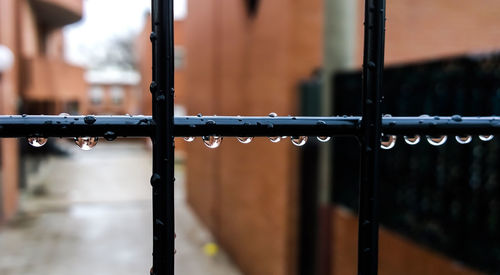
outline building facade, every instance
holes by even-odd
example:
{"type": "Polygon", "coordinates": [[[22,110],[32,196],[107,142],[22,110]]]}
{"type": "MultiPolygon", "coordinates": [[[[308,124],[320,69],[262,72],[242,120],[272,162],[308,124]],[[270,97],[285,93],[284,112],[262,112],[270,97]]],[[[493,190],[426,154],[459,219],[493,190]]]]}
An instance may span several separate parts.
{"type": "MultiPolygon", "coordinates": [[[[11,49],[14,55],[14,64],[9,70],[3,73],[0,82],[0,114],[16,114],[20,113],[35,114],[57,114],[63,112],[75,113],[86,112],[86,85],[83,78],[83,69],[71,65],[65,62],[63,58],[64,53],[62,27],[80,20],[82,16],[82,0],[0,0],[0,44],[4,45],[11,49]]],[[[19,152],[17,139],[2,139],[0,143],[1,160],[0,197],[0,221],[9,220],[16,212],[18,203],[19,183],[19,152]]]]}

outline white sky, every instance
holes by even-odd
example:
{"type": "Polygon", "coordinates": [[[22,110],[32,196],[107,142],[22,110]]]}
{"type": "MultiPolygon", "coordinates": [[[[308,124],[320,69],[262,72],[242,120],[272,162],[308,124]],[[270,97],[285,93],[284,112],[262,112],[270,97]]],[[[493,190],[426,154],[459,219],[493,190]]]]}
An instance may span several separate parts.
{"type": "MultiPolygon", "coordinates": [[[[87,57],[85,53],[91,51],[96,51],[112,37],[134,36],[142,29],[147,12],[149,12],[151,0],[84,0],[84,12],[83,19],[79,22],[68,26],[64,29],[66,58],[71,63],[83,66],[87,64],[87,57]]],[[[175,18],[179,20],[185,18],[187,11],[187,0],[174,0],[175,18]]]]}

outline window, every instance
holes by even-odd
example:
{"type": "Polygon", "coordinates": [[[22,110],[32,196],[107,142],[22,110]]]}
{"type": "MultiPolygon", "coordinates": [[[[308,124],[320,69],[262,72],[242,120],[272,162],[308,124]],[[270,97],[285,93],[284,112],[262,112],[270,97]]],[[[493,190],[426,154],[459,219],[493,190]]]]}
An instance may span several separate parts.
{"type": "Polygon", "coordinates": [[[118,105],[122,104],[124,97],[124,91],[123,87],[119,86],[112,86],[110,89],[110,93],[112,102],[113,104],[118,105]]]}
{"type": "Polygon", "coordinates": [[[104,93],[102,87],[98,86],[92,86],[89,92],[90,102],[93,104],[97,105],[101,104],[103,99],[104,93]]]}

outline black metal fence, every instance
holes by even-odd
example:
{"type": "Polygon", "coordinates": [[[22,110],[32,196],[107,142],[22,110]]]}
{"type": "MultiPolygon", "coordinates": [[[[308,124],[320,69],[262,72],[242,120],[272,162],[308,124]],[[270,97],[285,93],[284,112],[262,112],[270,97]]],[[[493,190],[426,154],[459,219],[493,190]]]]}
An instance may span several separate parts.
{"type": "MultiPolygon", "coordinates": [[[[454,136],[449,136],[447,142],[439,147],[432,146],[424,139],[417,145],[408,145],[400,135],[393,150],[381,152],[381,187],[380,220],[382,224],[420,243],[442,252],[477,269],[493,273],[500,271],[500,240],[497,235],[500,224],[499,206],[500,198],[500,140],[483,141],[476,135],[468,144],[460,144],[454,136]]],[[[500,115],[500,54],[485,56],[466,56],[408,65],[386,68],[384,72],[384,91],[386,98],[383,108],[384,112],[395,116],[424,114],[500,115]]],[[[359,150],[355,140],[341,138],[334,141],[333,154],[337,164],[332,167],[335,176],[333,198],[335,202],[357,210],[357,159],[352,154],[359,150]]],[[[335,76],[335,90],[341,91],[335,95],[336,110],[341,114],[360,114],[358,102],[361,97],[360,72],[340,73],[335,76]]]]}
{"type": "MultiPolygon", "coordinates": [[[[362,117],[343,118],[339,117],[184,117],[174,118],[173,112],[174,92],[173,17],[173,0],[152,0],[153,79],[151,85],[153,112],[153,117],[136,117],[122,116],[118,117],[70,116],[65,117],[45,116],[0,116],[0,137],[102,137],[111,140],[117,137],[143,136],[151,137],[153,144],[153,174],[151,179],[153,198],[153,266],[149,273],[159,275],[174,274],[175,235],[174,230],[174,136],[329,136],[346,135],[358,137],[361,158],[360,173],[358,258],[358,274],[377,274],[378,262],[378,235],[379,181],[380,167],[379,157],[381,133],[389,134],[450,135],[484,134],[500,134],[500,117],[476,118],[459,118],[443,117],[438,119],[409,117],[405,118],[387,118],[382,121],[381,110],[382,97],[381,90],[384,58],[385,20],[385,0],[365,0],[365,32],[362,86],[363,90],[362,104],[363,108],[362,117]]],[[[90,143],[93,139],[85,138],[81,142],[90,143]]]]}

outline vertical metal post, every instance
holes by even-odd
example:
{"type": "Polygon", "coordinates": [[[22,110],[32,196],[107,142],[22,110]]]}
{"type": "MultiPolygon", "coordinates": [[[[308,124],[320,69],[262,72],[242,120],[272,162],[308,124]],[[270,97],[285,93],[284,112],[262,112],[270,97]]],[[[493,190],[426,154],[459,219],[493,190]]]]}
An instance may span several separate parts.
{"type": "Polygon", "coordinates": [[[363,73],[362,87],[363,91],[363,114],[361,132],[359,137],[361,144],[361,155],[359,209],[358,254],[358,275],[373,275],[378,273],[378,240],[379,170],[379,156],[381,132],[381,94],[384,60],[385,28],[385,0],[365,0],[364,44],[363,73]]]}
{"type": "Polygon", "coordinates": [[[150,37],[153,44],[153,79],[150,89],[152,94],[153,120],[155,124],[155,130],[152,137],[153,147],[153,174],[151,178],[153,193],[153,266],[150,273],[157,275],[174,275],[174,269],[175,238],[174,227],[174,130],[174,63],[173,24],[173,0],[152,0],[152,32],[150,37]]]}

